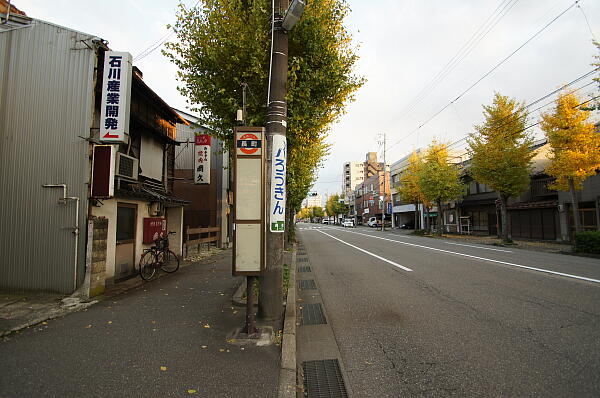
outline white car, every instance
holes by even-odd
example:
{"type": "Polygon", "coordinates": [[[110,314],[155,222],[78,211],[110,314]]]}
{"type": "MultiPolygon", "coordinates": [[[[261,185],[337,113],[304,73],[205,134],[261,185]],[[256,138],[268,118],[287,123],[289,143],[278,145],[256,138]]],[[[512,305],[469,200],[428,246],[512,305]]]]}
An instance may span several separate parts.
{"type": "Polygon", "coordinates": [[[351,219],[345,219],[342,221],[342,225],[345,227],[354,227],[354,221],[351,219]]]}
{"type": "Polygon", "coordinates": [[[370,217],[367,223],[368,226],[374,228],[372,227],[377,227],[380,225],[380,221],[378,218],[374,217],[370,217]]]}

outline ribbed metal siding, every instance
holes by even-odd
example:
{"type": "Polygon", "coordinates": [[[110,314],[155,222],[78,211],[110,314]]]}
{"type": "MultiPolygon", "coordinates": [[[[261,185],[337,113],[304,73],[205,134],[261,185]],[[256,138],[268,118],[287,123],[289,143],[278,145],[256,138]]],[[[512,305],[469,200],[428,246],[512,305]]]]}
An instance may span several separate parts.
{"type": "MultiPolygon", "coordinates": [[[[195,132],[204,133],[206,129],[192,124],[188,126],[181,124],[177,124],[177,139],[181,144],[175,148],[176,159],[175,164],[175,169],[194,169],[194,152],[195,132]]],[[[212,143],[214,144],[216,140],[213,137],[212,143]]],[[[212,162],[215,159],[211,159],[212,162]]],[[[214,167],[214,164],[210,164],[214,167]]]]}
{"type": "Polygon", "coordinates": [[[43,184],[67,184],[67,195],[80,197],[79,225],[81,229],[78,252],[78,285],[82,280],[84,268],[87,206],[87,184],[89,177],[88,143],[78,136],[88,137],[91,123],[93,91],[93,76],[96,57],[89,36],[35,20],[33,26],[0,33],[0,238],[0,288],[12,290],[43,290],[70,293],[73,289],[75,239],[71,228],[75,223],[75,201],[62,205],[57,202],[64,192],[59,188],[42,188],[43,184]]]}

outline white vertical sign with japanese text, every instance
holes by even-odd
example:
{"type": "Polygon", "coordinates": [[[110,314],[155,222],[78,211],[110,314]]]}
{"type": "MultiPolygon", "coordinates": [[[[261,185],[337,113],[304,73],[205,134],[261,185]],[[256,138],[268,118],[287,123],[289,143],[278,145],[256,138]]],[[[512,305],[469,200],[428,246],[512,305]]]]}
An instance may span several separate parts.
{"type": "Polygon", "coordinates": [[[130,105],[132,70],[132,57],[130,53],[122,52],[106,51],[105,55],[102,86],[102,91],[100,125],[100,140],[104,142],[119,143],[127,143],[129,138],[129,127],[130,105]]]}
{"type": "Polygon", "coordinates": [[[281,135],[274,135],[271,156],[271,181],[270,204],[269,223],[271,232],[277,232],[282,233],[285,229],[285,215],[286,193],[287,144],[286,137],[281,135]]]}
{"type": "Polygon", "coordinates": [[[194,169],[194,184],[210,184],[210,170],[211,148],[211,139],[210,135],[202,134],[195,134],[194,158],[195,162],[194,169]]]}

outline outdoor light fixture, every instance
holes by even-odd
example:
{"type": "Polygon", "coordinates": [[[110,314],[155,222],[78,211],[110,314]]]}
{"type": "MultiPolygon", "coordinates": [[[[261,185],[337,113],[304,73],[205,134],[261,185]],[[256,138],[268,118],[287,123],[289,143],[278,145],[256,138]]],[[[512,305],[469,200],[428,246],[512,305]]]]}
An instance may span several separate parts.
{"type": "Polygon", "coordinates": [[[286,31],[290,31],[293,27],[298,21],[302,15],[306,4],[305,0],[293,0],[287,10],[285,14],[283,19],[282,26],[286,31]]]}

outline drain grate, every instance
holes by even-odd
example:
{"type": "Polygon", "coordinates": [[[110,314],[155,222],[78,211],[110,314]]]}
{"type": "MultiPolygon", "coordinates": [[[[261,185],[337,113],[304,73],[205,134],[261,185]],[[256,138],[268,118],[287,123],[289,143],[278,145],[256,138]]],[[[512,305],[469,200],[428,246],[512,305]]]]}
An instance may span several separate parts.
{"type": "Polygon", "coordinates": [[[312,398],[333,398],[340,397],[344,398],[348,397],[338,361],[337,359],[330,359],[326,360],[321,360],[307,361],[302,363],[302,368],[304,376],[304,396],[312,398]]]}
{"type": "Polygon", "coordinates": [[[316,285],[315,280],[311,279],[306,279],[308,280],[299,280],[299,289],[302,290],[315,290],[317,289],[316,285]]]}
{"type": "Polygon", "coordinates": [[[323,311],[322,307],[320,303],[314,304],[304,304],[300,309],[300,325],[312,325],[327,324],[323,311]]]}
{"type": "Polygon", "coordinates": [[[302,267],[298,267],[298,272],[310,272],[312,271],[310,266],[300,266],[302,267]]]}
{"type": "Polygon", "coordinates": [[[302,258],[297,258],[297,261],[300,262],[307,262],[309,261],[308,258],[304,257],[302,258]]]}

